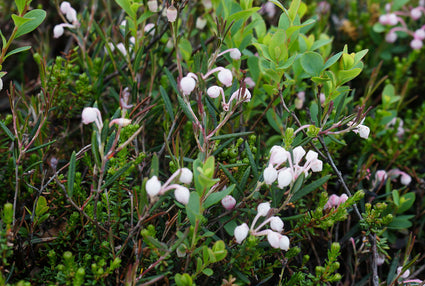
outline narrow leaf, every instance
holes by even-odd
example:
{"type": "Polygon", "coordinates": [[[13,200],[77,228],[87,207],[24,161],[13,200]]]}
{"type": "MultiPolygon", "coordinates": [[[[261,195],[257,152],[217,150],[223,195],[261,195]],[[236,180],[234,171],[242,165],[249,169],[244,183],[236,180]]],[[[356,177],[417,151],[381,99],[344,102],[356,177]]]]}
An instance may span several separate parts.
{"type": "Polygon", "coordinates": [[[132,166],[133,162],[129,162],[117,171],[110,177],[108,179],[102,187],[102,189],[103,189],[114,183],[118,178],[132,166]]]}
{"type": "Polygon", "coordinates": [[[74,184],[75,178],[76,160],[76,154],[74,150],[73,152],[70,159],[68,174],[67,182],[68,190],[68,194],[72,199],[74,184]]]}
{"type": "Polygon", "coordinates": [[[332,175],[327,175],[313,182],[296,192],[294,194],[290,200],[290,202],[295,202],[318,188],[328,181],[331,176],[332,175]]]}
{"type": "Polygon", "coordinates": [[[171,119],[175,118],[174,117],[173,108],[172,109],[172,104],[168,95],[164,88],[161,85],[160,87],[160,93],[164,101],[164,104],[167,111],[171,119]]]}
{"type": "Polygon", "coordinates": [[[12,133],[4,123],[3,121],[0,121],[0,126],[4,131],[8,137],[9,137],[11,141],[14,141],[15,139],[15,137],[12,133]]]}

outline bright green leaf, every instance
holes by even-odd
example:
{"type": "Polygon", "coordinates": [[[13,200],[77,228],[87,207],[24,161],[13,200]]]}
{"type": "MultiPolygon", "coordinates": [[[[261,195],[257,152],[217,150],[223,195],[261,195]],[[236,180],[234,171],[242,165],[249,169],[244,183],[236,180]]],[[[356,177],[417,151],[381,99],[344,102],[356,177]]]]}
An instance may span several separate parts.
{"type": "Polygon", "coordinates": [[[46,12],[44,10],[40,9],[34,9],[25,14],[24,17],[31,20],[24,23],[19,27],[15,36],[15,38],[19,38],[18,37],[31,32],[37,28],[44,20],[46,16],[46,12]]]}
{"type": "Polygon", "coordinates": [[[320,74],[324,66],[324,62],[322,56],[319,54],[315,52],[305,52],[301,57],[300,62],[302,67],[309,75],[314,76],[320,76],[320,74]]]}

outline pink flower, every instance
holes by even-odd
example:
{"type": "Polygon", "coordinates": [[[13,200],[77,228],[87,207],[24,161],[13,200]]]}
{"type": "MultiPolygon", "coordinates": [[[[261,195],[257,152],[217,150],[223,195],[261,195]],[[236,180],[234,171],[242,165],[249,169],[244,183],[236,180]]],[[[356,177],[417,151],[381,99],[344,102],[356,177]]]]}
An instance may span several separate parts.
{"type": "Polygon", "coordinates": [[[249,230],[248,224],[244,223],[241,225],[237,226],[234,230],[234,235],[237,243],[240,244],[241,244],[243,240],[247,237],[249,230]]]}
{"type": "Polygon", "coordinates": [[[230,70],[226,69],[222,69],[218,74],[218,77],[219,81],[227,87],[230,87],[232,84],[233,76],[230,70]]]}
{"type": "Polygon", "coordinates": [[[232,210],[235,206],[236,205],[236,201],[234,197],[230,195],[226,195],[221,201],[221,203],[226,210],[232,210]]]}
{"type": "Polygon", "coordinates": [[[85,124],[89,124],[94,122],[99,130],[101,130],[103,126],[101,114],[98,108],[94,107],[85,107],[82,112],[82,123],[85,124]]]}
{"type": "Polygon", "coordinates": [[[397,39],[397,34],[394,32],[390,32],[388,33],[387,33],[385,37],[385,41],[389,43],[394,43],[397,39]]]}
{"type": "Polygon", "coordinates": [[[173,5],[168,8],[166,13],[168,21],[170,22],[174,22],[176,21],[178,12],[176,8],[173,5]]]}
{"type": "Polygon", "coordinates": [[[271,185],[274,181],[276,181],[278,174],[277,170],[270,164],[264,171],[263,174],[264,181],[267,185],[271,185]]]}
{"type": "Polygon", "coordinates": [[[422,48],[423,44],[423,42],[419,39],[415,39],[417,38],[413,39],[410,43],[411,48],[415,50],[420,50],[422,48]]]}

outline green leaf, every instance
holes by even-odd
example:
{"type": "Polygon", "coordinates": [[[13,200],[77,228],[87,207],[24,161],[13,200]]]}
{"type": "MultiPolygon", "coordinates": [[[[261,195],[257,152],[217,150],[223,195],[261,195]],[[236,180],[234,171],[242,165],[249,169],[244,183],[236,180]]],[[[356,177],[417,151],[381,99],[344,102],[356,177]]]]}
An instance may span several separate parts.
{"type": "Polygon", "coordinates": [[[4,123],[3,121],[0,121],[0,126],[4,131],[9,138],[12,142],[15,140],[15,136],[13,134],[4,123]]]}
{"type": "Polygon", "coordinates": [[[249,135],[253,133],[253,131],[249,131],[247,132],[232,133],[228,134],[220,135],[211,137],[210,139],[213,140],[221,140],[231,138],[238,138],[249,135]]]}
{"type": "Polygon", "coordinates": [[[254,7],[252,8],[237,12],[231,15],[227,18],[227,22],[230,23],[233,21],[243,20],[245,21],[253,14],[259,10],[260,10],[260,7],[254,7]]]}
{"type": "Polygon", "coordinates": [[[294,21],[296,16],[297,16],[298,11],[301,1],[299,0],[292,0],[290,6],[288,10],[288,14],[292,22],[294,21]]]}
{"type": "Polygon", "coordinates": [[[181,38],[179,42],[179,47],[181,54],[182,52],[183,59],[187,62],[191,60],[192,56],[192,51],[193,51],[191,43],[186,39],[185,38],[181,38]]]}
{"type": "Polygon", "coordinates": [[[359,68],[353,68],[355,69],[346,70],[342,70],[338,72],[338,84],[341,85],[353,79],[358,76],[361,72],[362,70],[359,68]]]}
{"type": "Polygon", "coordinates": [[[35,215],[38,217],[42,216],[42,215],[48,211],[49,207],[47,205],[47,201],[45,197],[41,196],[40,196],[37,201],[37,203],[35,211],[35,215]]]}
{"type": "Polygon", "coordinates": [[[295,202],[297,201],[308,194],[322,186],[322,185],[328,181],[331,176],[332,175],[327,175],[315,181],[304,187],[298,191],[294,193],[294,194],[290,200],[290,202],[295,202]]]}
{"type": "Polygon", "coordinates": [[[23,46],[25,47],[21,47],[13,50],[7,53],[4,58],[5,59],[10,56],[14,54],[18,54],[17,53],[31,49],[31,46],[23,46]]]}
{"type": "Polygon", "coordinates": [[[214,205],[219,202],[226,196],[232,193],[235,187],[235,186],[233,183],[232,185],[221,191],[210,194],[205,200],[203,204],[203,208],[206,209],[213,205],[214,205]]]}
{"type": "Polygon", "coordinates": [[[174,116],[172,104],[168,95],[165,90],[161,85],[160,87],[160,93],[163,99],[165,106],[166,109],[171,119],[174,119],[174,116]]]}
{"type": "Polygon", "coordinates": [[[271,2],[275,4],[277,6],[283,11],[287,11],[286,10],[282,4],[277,0],[271,0],[268,2],[271,2]]]}
{"type": "Polygon", "coordinates": [[[19,28],[21,26],[25,23],[31,20],[31,19],[20,16],[13,14],[12,13],[12,17],[15,27],[19,28]]]}
{"type": "Polygon", "coordinates": [[[227,252],[226,247],[224,241],[220,240],[219,240],[215,242],[212,248],[212,252],[214,253],[215,258],[215,262],[217,262],[224,259],[227,255],[227,252]]]}
{"type": "Polygon", "coordinates": [[[393,200],[395,205],[398,207],[399,207],[400,203],[399,197],[399,193],[398,190],[393,190],[392,193],[393,200]]]}
{"type": "Polygon", "coordinates": [[[322,56],[319,54],[315,52],[305,52],[301,57],[300,62],[302,67],[309,75],[314,76],[320,76],[321,71],[322,71],[324,66],[324,62],[322,56]]]}
{"type": "Polygon", "coordinates": [[[254,157],[249,145],[247,141],[245,141],[245,150],[247,153],[251,168],[252,168],[254,177],[254,180],[257,180],[259,175],[258,172],[258,170],[256,164],[254,160],[254,157]]]}
{"type": "Polygon", "coordinates": [[[46,16],[46,12],[44,10],[40,9],[34,9],[25,14],[24,17],[31,20],[24,23],[19,27],[15,36],[15,38],[19,38],[18,37],[31,32],[37,28],[44,20],[46,16]]]}
{"type": "Polygon", "coordinates": [[[180,95],[177,95],[177,98],[180,106],[185,114],[191,122],[196,122],[196,120],[193,116],[186,103],[180,95]]]}
{"type": "Polygon", "coordinates": [[[410,209],[415,201],[415,193],[411,192],[409,192],[401,197],[399,201],[399,207],[397,211],[398,214],[402,213],[410,209]]]}
{"type": "Polygon", "coordinates": [[[214,273],[213,270],[210,268],[206,268],[202,270],[202,274],[203,273],[208,276],[214,275],[212,274],[214,273]]]}
{"type": "Polygon", "coordinates": [[[196,226],[196,221],[202,219],[201,209],[200,202],[200,197],[197,192],[191,192],[188,204],[186,206],[186,210],[187,216],[192,226],[196,226]]]}
{"type": "Polygon", "coordinates": [[[411,227],[413,225],[411,221],[409,220],[411,219],[415,216],[413,215],[401,215],[403,216],[398,216],[394,217],[392,221],[388,226],[389,229],[407,229],[411,227]]]}
{"type": "Polygon", "coordinates": [[[288,49],[286,45],[286,34],[284,30],[283,29],[279,29],[273,36],[268,46],[268,52],[273,60],[277,63],[282,60],[286,60],[288,56],[288,49]]]}
{"type": "Polygon", "coordinates": [[[19,14],[22,14],[24,9],[25,9],[26,0],[15,0],[15,3],[17,7],[19,14]]]}
{"type": "Polygon", "coordinates": [[[343,53],[344,52],[340,52],[336,54],[327,60],[323,68],[324,69],[326,69],[330,67],[338,61],[341,57],[343,53]]]}
{"type": "Polygon", "coordinates": [[[68,194],[72,199],[74,184],[75,178],[76,160],[76,154],[74,150],[73,152],[70,159],[68,174],[67,182],[68,190],[68,194]]]}
{"type": "Polygon", "coordinates": [[[133,10],[131,6],[131,2],[128,0],[115,0],[115,1],[128,15],[129,16],[133,19],[137,18],[136,17],[136,14],[133,10]]]}
{"type": "Polygon", "coordinates": [[[106,180],[106,182],[102,185],[101,189],[104,189],[115,182],[118,178],[132,166],[133,162],[134,161],[131,161],[127,163],[127,164],[122,167],[106,180]]]}

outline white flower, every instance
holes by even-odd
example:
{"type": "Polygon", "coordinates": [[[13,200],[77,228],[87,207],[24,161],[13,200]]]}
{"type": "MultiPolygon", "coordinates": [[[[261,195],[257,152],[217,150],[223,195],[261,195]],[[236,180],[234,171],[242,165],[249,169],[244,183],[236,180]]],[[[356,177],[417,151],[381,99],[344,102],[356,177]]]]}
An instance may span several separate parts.
{"type": "Polygon", "coordinates": [[[127,125],[131,124],[131,120],[126,118],[118,118],[114,119],[110,122],[110,126],[114,125],[112,124],[116,124],[121,127],[129,126],[127,125]]]}
{"type": "Polygon", "coordinates": [[[267,185],[271,185],[277,178],[278,174],[277,170],[270,164],[264,171],[263,174],[264,181],[267,185]]]}
{"type": "Polygon", "coordinates": [[[64,28],[62,24],[58,24],[60,25],[55,25],[53,31],[53,36],[54,38],[58,38],[62,36],[64,33],[64,28]]]}
{"type": "Polygon", "coordinates": [[[378,170],[375,175],[375,179],[378,183],[379,182],[386,180],[388,176],[385,170],[378,170]]]}
{"type": "Polygon", "coordinates": [[[411,176],[404,172],[403,173],[402,171],[401,176],[400,182],[404,185],[406,185],[406,186],[410,184],[411,180],[412,182],[411,176]]]}
{"type": "Polygon", "coordinates": [[[82,112],[82,123],[85,124],[89,124],[94,122],[99,130],[101,130],[103,125],[102,122],[101,114],[98,108],[94,107],[85,107],[82,112]]]}
{"type": "Polygon", "coordinates": [[[201,30],[204,29],[205,25],[206,27],[207,21],[207,20],[201,17],[198,17],[196,20],[196,25],[195,25],[197,29],[201,30]]]}
{"type": "Polygon", "coordinates": [[[312,150],[310,150],[307,152],[306,159],[307,161],[311,161],[319,159],[318,158],[318,153],[312,150]]]}
{"type": "Polygon", "coordinates": [[[423,29],[417,29],[414,33],[414,37],[415,39],[424,40],[425,38],[425,30],[423,29]]]}
{"type": "Polygon", "coordinates": [[[147,4],[148,4],[148,7],[149,11],[153,12],[157,12],[158,10],[158,5],[157,0],[149,0],[147,4]]]}
{"type": "Polygon", "coordinates": [[[181,183],[190,184],[192,181],[193,175],[192,171],[187,168],[183,167],[185,168],[182,168],[178,171],[176,172],[180,172],[180,175],[179,180],[181,183]]]}
{"type": "Polygon", "coordinates": [[[221,201],[221,203],[226,210],[231,210],[235,207],[236,203],[236,201],[234,197],[230,195],[226,195],[221,201]]]}
{"type": "Polygon", "coordinates": [[[72,8],[69,2],[65,1],[63,1],[60,6],[60,11],[64,14],[66,14],[69,9],[72,8]]]}
{"type": "Polygon", "coordinates": [[[417,50],[421,49],[423,45],[423,42],[419,39],[415,39],[417,38],[413,39],[410,43],[411,48],[417,50]]]}
{"type": "Polygon", "coordinates": [[[283,230],[284,224],[282,220],[278,217],[274,216],[270,218],[270,226],[274,231],[281,232],[283,230]]]}
{"type": "Polygon", "coordinates": [[[421,9],[419,7],[415,7],[417,8],[413,8],[410,12],[410,15],[413,20],[418,20],[422,15],[421,9]]]}
{"type": "MultiPolygon", "coordinates": [[[[405,279],[409,277],[410,273],[410,270],[407,269],[407,271],[406,269],[400,277],[401,279],[405,279]]],[[[402,270],[402,267],[401,266],[397,268],[397,275],[401,275],[400,274],[402,270]]]]}
{"type": "Polygon", "coordinates": [[[283,235],[281,235],[279,241],[279,248],[283,250],[287,251],[289,250],[290,242],[289,238],[287,236],[283,235]]]}
{"type": "Polygon", "coordinates": [[[183,95],[188,95],[195,89],[196,85],[196,83],[195,79],[189,76],[188,76],[181,78],[180,84],[181,90],[182,88],[183,95]]]}
{"type": "Polygon", "coordinates": [[[127,55],[127,51],[124,44],[122,43],[118,43],[116,46],[119,51],[125,56],[127,55]]]}
{"type": "Polygon", "coordinates": [[[268,231],[267,235],[267,239],[270,245],[274,248],[279,248],[280,244],[279,246],[280,235],[281,236],[279,233],[272,231],[268,231]]]}
{"type": "Polygon", "coordinates": [[[153,23],[149,23],[145,25],[144,30],[145,33],[149,33],[150,35],[154,35],[155,33],[155,27],[154,29],[155,25],[153,23]]]}
{"type": "Polygon", "coordinates": [[[293,178],[291,171],[289,168],[283,168],[285,169],[281,169],[278,174],[278,186],[281,190],[282,189],[287,186],[292,182],[293,178]]]}
{"type": "Polygon", "coordinates": [[[293,149],[293,163],[296,165],[298,165],[302,158],[306,153],[306,152],[301,146],[297,146],[297,147],[293,149]]]}
{"type": "Polygon", "coordinates": [[[227,87],[230,87],[232,84],[233,76],[231,71],[227,69],[223,69],[218,73],[218,77],[219,81],[227,87]]]}
{"type": "Polygon", "coordinates": [[[76,23],[78,21],[77,18],[77,14],[76,10],[71,7],[71,8],[68,9],[65,15],[66,15],[67,20],[72,23],[76,23]]]}
{"type": "Polygon", "coordinates": [[[252,88],[256,85],[256,84],[251,77],[246,77],[244,80],[244,81],[247,86],[247,87],[252,88]]]}
{"type": "Polygon", "coordinates": [[[323,169],[323,162],[321,160],[317,159],[313,160],[310,164],[310,167],[313,172],[321,172],[323,169]]]}
{"type": "Polygon", "coordinates": [[[241,51],[240,53],[239,49],[235,48],[233,49],[231,49],[230,53],[230,57],[235,60],[239,60],[241,56],[241,51]]]}
{"type": "Polygon", "coordinates": [[[166,13],[168,21],[171,22],[175,22],[177,18],[177,10],[173,5],[168,8],[166,13]]]}
{"type": "Polygon", "coordinates": [[[174,192],[175,197],[177,201],[185,205],[187,205],[189,201],[190,196],[190,192],[189,189],[183,186],[177,186],[174,192]]]}
{"type": "Polygon", "coordinates": [[[346,194],[342,194],[339,198],[339,200],[338,204],[341,204],[347,201],[348,197],[346,194]]]}
{"type": "Polygon", "coordinates": [[[1,78],[0,79],[0,92],[3,88],[3,82],[1,78]]]}
{"type": "Polygon", "coordinates": [[[213,98],[217,98],[220,95],[221,89],[222,91],[221,87],[214,85],[212,86],[207,89],[207,93],[209,97],[213,98]]]}
{"type": "Polygon", "coordinates": [[[241,100],[243,100],[245,102],[249,102],[251,98],[251,94],[248,89],[244,88],[240,88],[237,90],[232,94],[230,99],[229,102],[234,99],[241,100]],[[244,94],[242,94],[242,93],[244,89],[244,94]]]}
{"type": "Polygon", "coordinates": [[[268,202],[263,202],[265,203],[260,203],[257,208],[257,215],[262,216],[267,216],[268,213],[271,207],[270,208],[270,203],[268,202]]]}
{"type": "Polygon", "coordinates": [[[368,126],[361,124],[358,127],[358,132],[360,137],[366,139],[369,137],[370,130],[368,126]]]}
{"type": "Polygon", "coordinates": [[[147,194],[151,197],[158,195],[158,194],[160,191],[161,187],[161,183],[158,179],[157,176],[153,176],[152,178],[147,181],[145,186],[147,194]]]}
{"type": "Polygon", "coordinates": [[[243,240],[247,237],[249,230],[248,224],[244,223],[242,225],[238,226],[234,229],[234,235],[237,243],[240,244],[241,244],[243,240]]]}
{"type": "Polygon", "coordinates": [[[282,147],[277,145],[275,145],[271,148],[270,153],[270,164],[278,166],[280,165],[288,159],[287,151],[282,147]]]}

